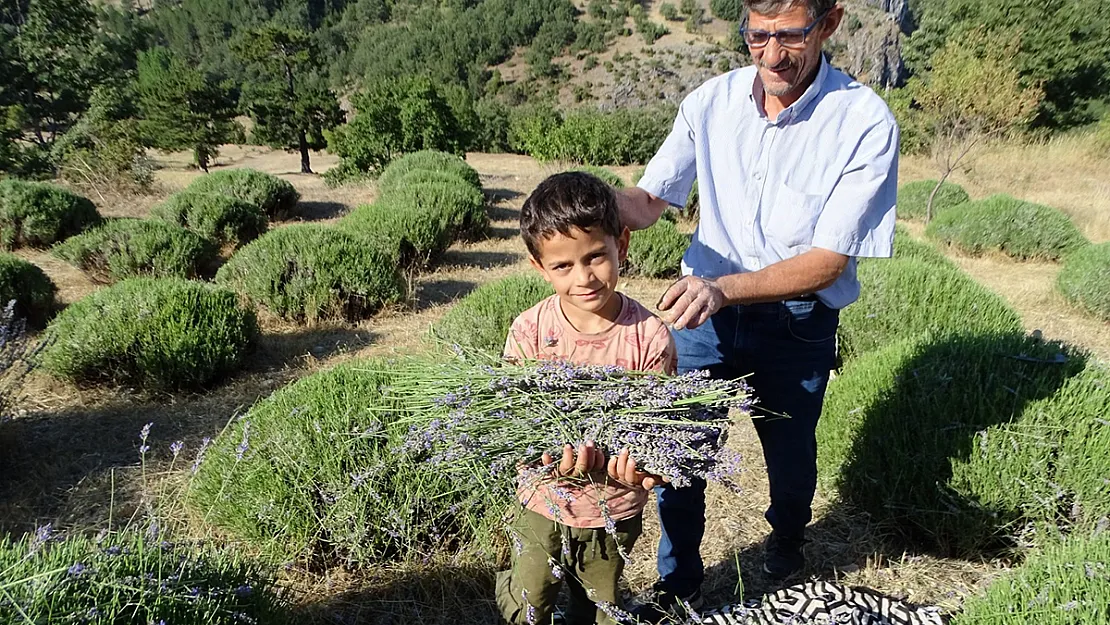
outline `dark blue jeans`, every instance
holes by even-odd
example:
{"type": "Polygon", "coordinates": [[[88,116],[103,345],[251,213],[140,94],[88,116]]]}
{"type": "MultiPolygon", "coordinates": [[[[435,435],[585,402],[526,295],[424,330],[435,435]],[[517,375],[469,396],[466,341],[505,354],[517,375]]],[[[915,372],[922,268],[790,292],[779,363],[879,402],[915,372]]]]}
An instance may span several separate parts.
{"type": "MultiPolygon", "coordinates": [[[[816,485],[816,429],[831,368],[835,365],[838,312],[815,300],[793,301],[730,307],[721,310],[698,329],[675,331],[679,371],[708,370],[714,378],[734,378],[746,375],[757,402],[754,423],[762,445],[769,478],[771,505],[764,515],[776,533],[800,539],[811,518],[811,507],[816,485]]],[[[705,483],[700,481],[686,488],[661,487],[656,490],[662,533],[658,551],[658,571],[666,589],[685,597],[699,588],[705,575],[699,549],[705,528],[705,483]]]]}

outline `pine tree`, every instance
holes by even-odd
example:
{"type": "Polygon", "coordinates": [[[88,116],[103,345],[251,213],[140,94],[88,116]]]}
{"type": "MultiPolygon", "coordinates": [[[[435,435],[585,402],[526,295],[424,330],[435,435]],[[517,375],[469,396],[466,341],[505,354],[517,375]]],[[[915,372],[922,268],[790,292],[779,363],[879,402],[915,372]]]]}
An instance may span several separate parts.
{"type": "Polygon", "coordinates": [[[166,48],[154,48],[139,57],[138,86],[143,134],[152,147],[164,150],[193,149],[196,165],[207,173],[209,161],[217,155],[219,145],[233,141],[241,132],[241,127],[234,120],[236,113],[236,101],[233,90],[173,55],[166,48]]]}
{"type": "Polygon", "coordinates": [[[233,44],[232,48],[236,56],[248,66],[249,76],[243,87],[242,101],[254,122],[253,134],[272,148],[301,152],[301,173],[310,173],[310,151],[326,147],[324,132],[343,122],[343,114],[333,93],[323,84],[319,56],[307,32],[267,23],[261,28],[248,31],[233,44]]]}

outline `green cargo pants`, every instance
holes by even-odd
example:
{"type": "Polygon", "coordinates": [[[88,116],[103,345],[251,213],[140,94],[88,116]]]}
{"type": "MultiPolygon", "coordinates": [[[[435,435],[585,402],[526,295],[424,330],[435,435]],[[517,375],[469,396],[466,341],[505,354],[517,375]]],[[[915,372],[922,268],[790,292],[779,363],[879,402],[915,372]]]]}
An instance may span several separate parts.
{"type": "Polygon", "coordinates": [[[513,625],[546,625],[551,623],[560,587],[566,581],[569,597],[565,618],[566,625],[611,625],[615,622],[596,606],[595,602],[607,602],[622,608],[618,584],[625,565],[619,549],[629,554],[642,530],[642,514],[616,523],[615,537],[607,533],[604,528],[588,529],[570,527],[557,523],[529,510],[523,510],[512,524],[512,531],[521,539],[522,547],[518,555],[514,548],[512,569],[498,573],[496,584],[496,599],[502,616],[513,625]],[[554,574],[551,560],[560,566],[562,581],[554,574]],[[535,609],[529,616],[529,606],[535,609]],[[569,553],[564,552],[564,541],[569,553]]]}

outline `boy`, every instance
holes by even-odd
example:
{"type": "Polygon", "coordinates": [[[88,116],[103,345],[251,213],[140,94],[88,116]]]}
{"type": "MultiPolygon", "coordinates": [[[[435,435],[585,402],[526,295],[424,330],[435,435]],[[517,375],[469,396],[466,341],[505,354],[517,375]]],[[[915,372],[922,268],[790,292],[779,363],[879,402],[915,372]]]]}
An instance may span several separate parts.
{"type": "MultiPolygon", "coordinates": [[[[666,325],[640,304],[616,291],[619,267],[626,257],[630,232],[620,224],[614,189],[588,173],[572,172],[553,175],[541,183],[523,204],[520,227],[533,265],[557,293],[521,314],[513,323],[503,352],[507,359],[563,360],[578,364],[616,365],[629,369],[674,373],[677,358],[674,342],[666,325]]],[[[524,509],[513,526],[514,539],[519,539],[511,570],[498,574],[497,602],[504,618],[515,625],[550,623],[561,583],[567,581],[570,600],[565,615],[567,624],[615,623],[611,615],[622,606],[617,586],[627,556],[641,532],[643,511],[648,495],[626,454],[610,460],[607,473],[603,454],[589,443],[578,447],[577,459],[569,444],[565,447],[562,462],[549,479],[522,485],[518,494],[524,509]],[[577,480],[558,480],[572,474],[577,480]],[[633,472],[624,471],[626,461],[633,472]]],[[[550,456],[544,453],[543,465],[552,465],[550,456]]]]}

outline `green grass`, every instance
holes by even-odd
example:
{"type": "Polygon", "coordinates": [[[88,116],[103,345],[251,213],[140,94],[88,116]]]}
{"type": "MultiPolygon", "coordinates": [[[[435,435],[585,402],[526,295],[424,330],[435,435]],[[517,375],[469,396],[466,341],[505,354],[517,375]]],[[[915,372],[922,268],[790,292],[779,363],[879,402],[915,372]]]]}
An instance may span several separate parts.
{"type": "Polygon", "coordinates": [[[266,213],[256,205],[225,195],[188,192],[180,192],[152,208],[150,216],[185,227],[221,247],[226,246],[238,247],[263,235],[268,230],[268,219],[266,213]]]}
{"type": "Polygon", "coordinates": [[[536,274],[522,274],[507,277],[481,286],[453,305],[447,313],[432,329],[433,337],[446,344],[456,344],[468,350],[478,350],[500,355],[506,341],[511,324],[519,314],[553,293],[549,284],[536,274]]]}
{"type": "Polygon", "coordinates": [[[82,536],[56,537],[39,544],[31,534],[18,540],[0,536],[0,611],[4,623],[83,623],[91,625],[145,625],[162,622],[177,625],[231,625],[239,623],[287,623],[289,606],[279,594],[267,570],[232,549],[184,543],[171,543],[133,531],[107,533],[97,539],[82,536]]]}
{"type": "Polygon", "coordinates": [[[1030,555],[1021,565],[997,579],[983,592],[965,600],[962,611],[954,616],[951,625],[1084,625],[1110,622],[1110,533],[1103,532],[1097,536],[1079,535],[1030,555]]]}
{"type": "Polygon", "coordinates": [[[896,224],[895,228],[894,249],[893,257],[897,259],[910,258],[941,265],[952,266],[952,264],[943,253],[934,246],[926,241],[915,239],[902,224],[896,224]]]}
{"type": "Polygon", "coordinates": [[[1053,208],[1019,200],[1006,195],[998,194],[982,200],[964,203],[939,214],[929,225],[926,232],[929,237],[973,255],[991,251],[997,251],[1019,260],[1057,260],[1088,243],[1068,216],[1053,208]]]}
{"type": "Polygon", "coordinates": [[[327,318],[361,319],[401,299],[405,291],[398,269],[397,252],[338,229],[318,225],[302,224],[277,229],[243,247],[221,268],[216,277],[217,283],[227,286],[277,315],[294,321],[310,321],[327,318]]]}
{"type": "Polygon", "coordinates": [[[197,178],[187,187],[186,191],[204,194],[221,194],[255,205],[272,218],[282,218],[291,214],[300,198],[299,194],[291,183],[270,174],[251,169],[229,169],[209,173],[197,178]]]}
{"type": "Polygon", "coordinates": [[[304,556],[323,565],[342,563],[358,567],[390,560],[419,560],[428,555],[478,551],[491,544],[493,530],[503,510],[475,503],[484,496],[480,485],[460,491],[443,476],[408,463],[395,451],[407,430],[397,422],[405,408],[381,397],[381,388],[391,382],[390,363],[382,361],[355,361],[303,378],[258,403],[216,440],[187,492],[187,502],[202,519],[246,541],[277,562],[304,556]]]}
{"type": "Polygon", "coordinates": [[[55,185],[14,179],[0,180],[0,249],[15,249],[23,246],[42,248],[63,240],[99,223],[100,217],[93,203],[87,199],[55,185]]]}
{"type": "Polygon", "coordinates": [[[1110,377],[1076,350],[1040,342],[1016,332],[1007,334],[947,334],[897,340],[850,363],[830,385],[818,431],[820,484],[846,502],[902,533],[908,544],[935,549],[943,554],[965,556],[1012,546],[1012,537],[1031,522],[1039,524],[1042,539],[1074,525],[1088,525],[1100,512],[1085,512],[1074,518],[1072,508],[1094,511],[1106,501],[1105,492],[1088,492],[1088,488],[1105,488],[1098,471],[1107,471],[1105,453],[1093,465],[1065,471],[1060,453],[1070,430],[1079,438],[1072,447],[1094,450],[1106,447],[1105,433],[1091,430],[1105,409],[1110,377]]]}
{"type": "Polygon", "coordinates": [[[389,192],[410,172],[416,170],[438,171],[455,175],[477,190],[481,190],[480,178],[477,172],[460,157],[449,153],[431,150],[423,150],[405,155],[393,161],[383,171],[378,180],[379,191],[384,194],[389,192]]]}
{"type": "Polygon", "coordinates": [[[1093,315],[1105,321],[1110,321],[1110,242],[1083,247],[1074,252],[1065,259],[1064,266],[1057,278],[1056,288],[1070,301],[1080,306],[1093,315]]]}
{"type": "Polygon", "coordinates": [[[42,366],[52,374],[75,382],[138,385],[149,388],[192,388],[206,386],[237,370],[246,352],[258,333],[254,311],[243,307],[233,292],[209,284],[173,279],[132,278],[95,292],[66,308],[48,326],[47,333],[53,340],[42,353],[42,366]]]}
{"type": "Polygon", "coordinates": [[[209,276],[214,272],[217,261],[217,249],[205,238],[178,225],[162,221],[123,218],[106,220],[102,225],[70,238],[54,247],[51,254],[88,273],[96,282],[111,283],[131,277],[158,277],[201,278],[209,276]]]}
{"type": "Polygon", "coordinates": [[[576,171],[588,173],[598,178],[617,189],[622,189],[628,186],[622,178],[613,172],[605,168],[596,166],[583,166],[567,171],[576,171]]]}
{"type": "Polygon", "coordinates": [[[14,311],[17,318],[25,318],[32,327],[41,327],[54,312],[56,287],[46,274],[38,267],[12,254],[0,252],[0,308],[5,308],[10,302],[15,301],[14,311]]]}
{"type": "Polygon", "coordinates": [[[690,244],[690,237],[678,231],[672,220],[660,219],[651,227],[633,232],[630,239],[627,262],[629,271],[642,276],[659,278],[676,276],[680,273],[682,257],[690,244]]]}
{"type": "MultiPolygon", "coordinates": [[[[896,209],[898,218],[908,220],[924,222],[926,218],[928,198],[937,184],[937,180],[922,180],[903,184],[898,191],[896,209]]],[[[946,180],[937,192],[934,202],[932,216],[934,218],[952,208],[959,205],[970,201],[970,195],[959,185],[946,180]]]]}
{"type": "Polygon", "coordinates": [[[1004,300],[951,264],[938,262],[935,256],[926,261],[918,257],[866,260],[858,264],[858,275],[861,285],[861,298],[841,312],[839,335],[841,352],[847,361],[903,338],[917,337],[929,333],[943,334],[951,331],[988,333],[1021,331],[1021,318],[1004,300]]]}

